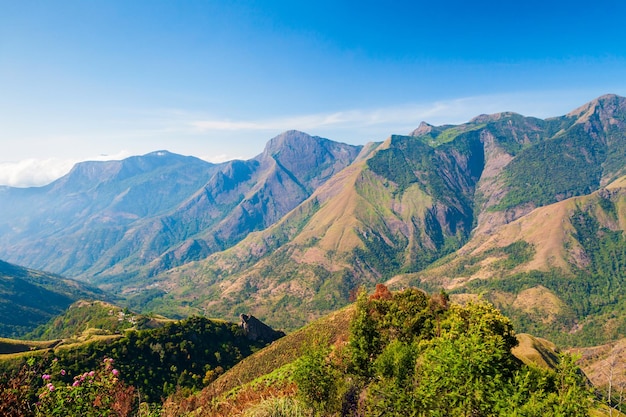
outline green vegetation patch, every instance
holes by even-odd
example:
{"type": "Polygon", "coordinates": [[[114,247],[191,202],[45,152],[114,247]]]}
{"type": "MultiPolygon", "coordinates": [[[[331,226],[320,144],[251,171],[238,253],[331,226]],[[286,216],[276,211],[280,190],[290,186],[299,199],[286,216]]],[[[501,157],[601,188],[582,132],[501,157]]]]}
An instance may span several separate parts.
{"type": "Polygon", "coordinates": [[[369,297],[364,291],[359,296],[354,317],[351,323],[349,344],[343,350],[322,345],[311,348],[297,361],[292,377],[298,386],[298,399],[319,415],[378,416],[463,416],[542,415],[588,416],[593,404],[593,393],[586,385],[582,374],[571,357],[562,355],[554,370],[524,364],[512,354],[511,349],[518,344],[511,322],[490,304],[478,303],[462,306],[449,304],[445,293],[432,298],[415,288],[391,294],[384,285],[378,285],[375,293],[369,297]]]}
{"type": "Polygon", "coordinates": [[[514,160],[509,163],[505,169],[505,177],[509,191],[499,204],[493,207],[493,211],[502,211],[521,205],[530,203],[536,206],[542,206],[576,196],[588,194],[598,188],[602,177],[602,164],[606,158],[607,148],[605,144],[590,137],[584,130],[583,125],[577,125],[564,134],[553,139],[538,143],[519,152],[514,160]]]}
{"type": "MultiPolygon", "coordinates": [[[[539,286],[545,287],[557,296],[569,308],[558,317],[557,325],[541,323],[541,317],[537,317],[503,305],[499,305],[512,319],[517,327],[522,331],[540,335],[563,345],[587,346],[600,344],[626,336],[626,286],[624,282],[626,271],[626,237],[621,230],[615,231],[602,227],[596,218],[579,208],[572,215],[571,222],[575,229],[575,237],[584,251],[588,264],[584,269],[571,265],[572,274],[555,269],[546,272],[536,271],[516,274],[499,279],[471,281],[465,288],[455,291],[490,294],[494,301],[493,294],[498,291],[516,295],[525,290],[539,286]]],[[[516,252],[517,261],[523,261],[528,255],[528,250],[517,245],[507,250],[516,252]]]]}
{"type": "MultiPolygon", "coordinates": [[[[103,358],[111,358],[115,361],[116,367],[124,377],[124,381],[138,389],[148,402],[157,402],[181,388],[196,390],[204,386],[245,357],[265,346],[274,340],[262,340],[252,341],[247,338],[242,328],[235,324],[210,320],[202,317],[194,317],[178,322],[170,322],[159,328],[139,331],[131,330],[121,337],[103,341],[93,340],[71,346],[61,347],[54,350],[54,362],[52,357],[39,355],[44,366],[49,366],[53,363],[68,374],[67,380],[60,377],[60,381],[71,383],[70,375],[80,375],[87,369],[94,369],[102,362],[103,358]]],[[[28,359],[24,355],[21,360],[0,361],[0,371],[10,374],[28,359]]]]}

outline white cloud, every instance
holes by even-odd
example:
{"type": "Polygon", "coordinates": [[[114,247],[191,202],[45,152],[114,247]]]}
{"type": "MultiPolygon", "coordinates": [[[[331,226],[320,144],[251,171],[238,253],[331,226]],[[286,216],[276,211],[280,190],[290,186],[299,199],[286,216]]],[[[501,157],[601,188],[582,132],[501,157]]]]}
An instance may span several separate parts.
{"type": "Polygon", "coordinates": [[[69,172],[75,162],[70,160],[64,160],[53,158],[41,160],[37,159],[28,159],[16,162],[0,162],[0,184],[18,187],[24,187],[45,185],[64,175],[69,172]]]}
{"type": "Polygon", "coordinates": [[[16,187],[25,187],[40,186],[48,184],[68,173],[76,163],[86,160],[93,161],[119,160],[130,156],[129,151],[121,151],[112,155],[101,155],[80,159],[64,159],[58,158],[36,159],[32,158],[14,162],[0,162],[0,184],[16,187]]]}
{"type": "Polygon", "coordinates": [[[236,159],[242,159],[240,158],[236,158],[231,156],[227,154],[218,154],[220,155],[200,156],[199,157],[199,158],[209,162],[217,164],[229,161],[236,159]]]}
{"type": "Polygon", "coordinates": [[[329,132],[335,130],[344,132],[351,131],[358,133],[366,130],[380,132],[385,135],[406,133],[417,127],[422,120],[432,124],[457,124],[465,122],[480,114],[513,111],[526,116],[545,117],[562,115],[595,96],[576,91],[535,91],[466,97],[432,102],[408,103],[402,105],[369,109],[350,109],[335,112],[297,115],[289,115],[282,117],[262,119],[240,120],[205,118],[182,118],[183,123],[198,133],[225,132],[253,132],[282,131],[293,129],[308,131],[323,130],[329,132]]]}

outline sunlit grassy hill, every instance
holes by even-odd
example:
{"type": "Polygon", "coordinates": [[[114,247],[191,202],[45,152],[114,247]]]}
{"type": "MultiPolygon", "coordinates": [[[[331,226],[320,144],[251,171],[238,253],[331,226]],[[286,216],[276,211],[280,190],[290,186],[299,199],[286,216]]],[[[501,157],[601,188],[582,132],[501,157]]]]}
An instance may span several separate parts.
{"type": "Polygon", "coordinates": [[[597,344],[623,337],[626,333],[626,294],[622,284],[626,266],[626,190],[623,177],[587,196],[576,197],[536,209],[517,220],[503,226],[490,234],[477,234],[459,250],[419,273],[399,275],[390,281],[397,286],[412,284],[430,288],[445,288],[457,297],[466,297],[471,294],[482,294],[501,308],[513,319],[519,329],[542,335],[565,345],[597,344]]]}

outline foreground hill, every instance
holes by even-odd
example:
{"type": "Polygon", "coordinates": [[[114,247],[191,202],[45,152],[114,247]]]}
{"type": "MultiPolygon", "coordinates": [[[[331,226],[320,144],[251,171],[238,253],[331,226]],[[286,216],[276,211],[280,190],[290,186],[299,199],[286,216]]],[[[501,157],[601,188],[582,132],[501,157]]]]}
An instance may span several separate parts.
{"type": "Polygon", "coordinates": [[[0,339],[0,398],[3,384],[8,376],[15,375],[24,365],[30,370],[24,378],[29,378],[30,391],[40,388],[47,381],[42,381],[41,374],[50,374],[54,384],[72,383],[73,378],[99,368],[105,359],[112,360],[126,383],[136,388],[144,402],[157,403],[178,389],[199,389],[244,358],[284,335],[255,320],[255,328],[235,323],[201,317],[193,317],[178,321],[163,318],[138,315],[110,304],[78,302],[64,314],[54,319],[42,334],[58,338],[45,341],[31,341],[0,339]]]}
{"type": "Polygon", "coordinates": [[[445,296],[429,297],[415,288],[392,293],[379,284],[373,296],[361,293],[356,304],[331,314],[280,340],[240,362],[198,394],[185,399],[171,398],[165,404],[162,415],[203,417],[285,415],[319,416],[438,415],[563,415],[572,416],[609,415],[608,408],[593,400],[592,393],[585,386],[585,380],[567,356],[562,356],[551,342],[523,334],[516,337],[508,320],[487,304],[479,303],[462,306],[448,303],[445,296]]]}
{"type": "MultiPolygon", "coordinates": [[[[79,302],[52,323],[73,337],[43,342],[0,340],[0,411],[8,415],[101,415],[113,410],[115,415],[190,416],[246,416],[285,415],[363,416],[412,412],[422,415],[461,415],[474,409],[473,415],[512,415],[513,410],[529,415],[605,416],[622,414],[608,408],[605,373],[598,359],[612,358],[613,363],[620,362],[623,344],[584,350],[583,364],[593,372],[591,379],[600,389],[594,397],[575,365],[550,342],[525,334],[515,334],[509,320],[488,304],[482,302],[463,305],[451,304],[444,293],[431,297],[414,288],[392,293],[380,284],[372,295],[361,292],[356,303],[321,318],[288,336],[269,330],[271,336],[260,339],[260,328],[252,329],[253,317],[244,316],[245,326],[197,317],[179,321],[157,320],[156,328],[137,331],[146,318],[101,302],[79,302]],[[204,386],[203,390],[189,397],[190,392],[204,386]]],[[[614,388],[623,381],[616,375],[614,388]]]]}
{"type": "Polygon", "coordinates": [[[20,337],[33,330],[38,326],[47,322],[53,317],[60,314],[68,308],[71,304],[80,299],[107,299],[111,297],[98,289],[73,280],[56,275],[24,268],[15,265],[0,261],[0,336],[7,337],[20,337]]]}

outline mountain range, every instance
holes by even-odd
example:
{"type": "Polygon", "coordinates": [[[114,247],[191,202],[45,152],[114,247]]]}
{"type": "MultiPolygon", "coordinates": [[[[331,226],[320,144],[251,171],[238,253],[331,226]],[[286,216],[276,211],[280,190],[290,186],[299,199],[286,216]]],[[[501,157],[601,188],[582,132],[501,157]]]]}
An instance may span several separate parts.
{"type": "Polygon", "coordinates": [[[0,189],[0,259],[78,279],[125,297],[130,306],[177,316],[199,313],[230,318],[247,310],[275,327],[292,329],[346,304],[359,287],[384,282],[397,287],[416,285],[431,291],[445,290],[460,300],[484,295],[518,321],[516,329],[554,334],[567,344],[595,343],[626,335],[626,288],[622,290],[626,266],[626,98],[607,94],[560,117],[540,119],[509,112],[479,116],[461,125],[434,126],[424,123],[408,135],[393,135],[381,143],[352,146],[290,130],[269,141],[263,153],[249,160],[215,164],[162,151],[118,161],[80,163],[66,176],[46,186],[23,189],[4,187],[0,189]]]}

